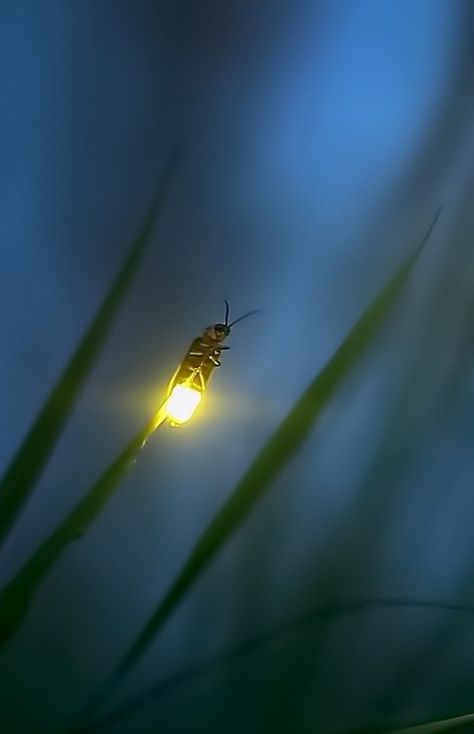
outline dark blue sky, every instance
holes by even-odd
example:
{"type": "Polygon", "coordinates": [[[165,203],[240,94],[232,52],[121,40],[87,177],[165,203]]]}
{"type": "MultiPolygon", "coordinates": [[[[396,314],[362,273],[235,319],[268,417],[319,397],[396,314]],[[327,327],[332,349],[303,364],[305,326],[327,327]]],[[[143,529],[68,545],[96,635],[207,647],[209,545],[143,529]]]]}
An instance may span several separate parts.
{"type": "MultiPolygon", "coordinates": [[[[141,224],[171,146],[182,145],[182,163],[145,260],[104,353],[61,442],[7,548],[0,572],[6,580],[152,412],[188,344],[206,325],[223,317],[223,299],[230,301],[234,318],[255,307],[263,312],[237,326],[199,418],[183,431],[161,431],[151,442],[122,489],[87,536],[66,553],[41,590],[25,626],[0,661],[6,733],[50,734],[108,674],[153,608],[197,538],[265,440],[345,334],[385,278],[424,233],[440,203],[443,215],[409,290],[375,346],[329,408],[311,441],[193,592],[125,688],[130,692],[328,600],[383,595],[472,600],[472,321],[472,252],[474,13],[468,0],[329,1],[77,2],[6,2],[0,3],[0,315],[0,465],[5,466],[86,327],[141,224]]],[[[111,732],[233,732],[340,731],[372,722],[404,722],[468,709],[471,701],[472,621],[433,613],[393,612],[348,618],[289,641],[169,695],[111,732]],[[434,670],[435,650],[442,650],[443,664],[434,670]],[[288,711],[299,712],[289,728],[288,711]]]]}

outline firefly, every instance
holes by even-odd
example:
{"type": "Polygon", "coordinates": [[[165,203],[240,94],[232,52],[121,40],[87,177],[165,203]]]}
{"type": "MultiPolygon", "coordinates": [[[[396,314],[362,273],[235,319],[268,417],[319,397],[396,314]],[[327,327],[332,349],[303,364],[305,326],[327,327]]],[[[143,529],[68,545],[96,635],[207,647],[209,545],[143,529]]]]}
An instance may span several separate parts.
{"type": "Polygon", "coordinates": [[[229,324],[229,303],[225,300],[225,323],[216,323],[206,328],[201,335],[194,339],[171,381],[168,390],[168,398],[165,405],[165,411],[171,425],[177,425],[187,422],[192,416],[201,401],[202,394],[207,388],[209,379],[215,368],[221,365],[220,359],[222,351],[230,349],[222,343],[229,335],[232,327],[239,322],[257,312],[256,310],[250,311],[229,324]]]}

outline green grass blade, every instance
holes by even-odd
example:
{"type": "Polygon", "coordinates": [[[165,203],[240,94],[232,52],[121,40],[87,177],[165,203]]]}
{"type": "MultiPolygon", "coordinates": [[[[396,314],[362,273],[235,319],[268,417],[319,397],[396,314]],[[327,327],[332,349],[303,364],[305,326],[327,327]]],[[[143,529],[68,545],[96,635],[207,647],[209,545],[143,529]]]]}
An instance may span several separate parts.
{"type": "Polygon", "coordinates": [[[169,183],[177,162],[177,153],[173,152],[167,162],[154,203],[150,209],[143,226],[107,295],[77,349],[35,420],[0,482],[0,547],[6,538],[33,489],[35,483],[43,471],[70,416],[77,400],[111,330],[119,308],[134,277],[151,234],[155,219],[162,207],[169,183]]]}
{"type": "MultiPolygon", "coordinates": [[[[474,607],[462,604],[439,602],[435,600],[421,600],[398,598],[380,598],[333,604],[322,607],[298,618],[290,620],[243,642],[230,649],[164,678],[111,711],[104,716],[83,724],[75,729],[75,734],[92,734],[109,729],[129,718],[145,707],[155,702],[163,695],[202,676],[210,674],[223,667],[238,663],[284,638],[303,633],[306,629],[310,629],[315,624],[330,623],[343,616],[387,609],[409,609],[459,613],[474,616],[474,607]]],[[[418,732],[417,727],[386,732],[382,734],[397,734],[397,732],[418,732]]]]}
{"type": "Polygon", "coordinates": [[[464,729],[468,724],[472,725],[474,731],[474,713],[462,715],[412,726],[388,730],[380,733],[383,734],[435,734],[438,732],[442,732],[453,731],[459,727],[463,727],[463,731],[467,731],[468,729],[464,729]]]}
{"type": "Polygon", "coordinates": [[[293,458],[308,436],[320,414],[350,369],[366,350],[388,311],[403,288],[421,250],[432,230],[439,215],[438,211],[428,231],[415,251],[388,281],[357,322],[329,361],[315,378],[274,433],[210,524],[201,536],[171,587],[121,662],[116,672],[117,679],[127,672],[151,644],[155,636],[178,604],[190,589],[200,574],[234,532],[244,521],[260,497],[293,458]]]}
{"type": "Polygon", "coordinates": [[[143,429],[139,431],[133,439],[103,473],[84,497],[50,535],[7,585],[0,592],[0,649],[5,644],[21,623],[27,611],[35,593],[42,580],[69,544],[81,536],[98,516],[133,464],[148,439],[163,421],[165,417],[161,405],[157,412],[143,429]]]}

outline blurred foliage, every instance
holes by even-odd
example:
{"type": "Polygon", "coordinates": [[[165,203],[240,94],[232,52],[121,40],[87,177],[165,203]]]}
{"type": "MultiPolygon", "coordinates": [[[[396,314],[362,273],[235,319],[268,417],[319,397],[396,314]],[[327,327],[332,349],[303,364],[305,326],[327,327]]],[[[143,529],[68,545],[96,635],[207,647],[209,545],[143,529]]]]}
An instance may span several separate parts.
{"type": "Polygon", "coordinates": [[[102,350],[115,321],[119,307],[123,302],[131,285],[151,236],[154,222],[162,207],[178,158],[178,153],[176,149],[169,158],[156,197],[143,226],[103,302],[88,328],[86,333],[27,434],[0,481],[0,545],[4,542],[33,489],[52,453],[81,393],[82,389],[102,350]]]}
{"type": "Polygon", "coordinates": [[[416,250],[390,279],[373,300],[328,362],[316,376],[268,441],[215,517],[203,533],[168,592],[126,655],[118,670],[119,676],[128,671],[149,646],[176,606],[190,589],[199,575],[206,567],[224,544],[243,522],[261,496],[284,470],[301,448],[324,408],[348,372],[369,347],[387,312],[403,288],[421,250],[428,238],[438,218],[439,211],[422,242],[416,250]]]}
{"type": "MultiPolygon", "coordinates": [[[[319,372],[285,419],[271,437],[211,524],[205,531],[173,585],[119,666],[116,676],[120,677],[129,670],[152,642],[156,634],[201,573],[231,535],[243,522],[257,501],[300,449],[313,427],[316,420],[348,372],[370,345],[387,312],[403,288],[412,269],[438,218],[438,213],[418,248],[391,278],[374,299],[324,368],[319,372]]],[[[112,463],[87,494],[0,593],[0,625],[3,644],[21,623],[37,586],[68,544],[84,532],[98,515],[133,463],[142,447],[157,425],[155,417],[112,463]]]]}
{"type": "MultiPolygon", "coordinates": [[[[469,2],[334,3],[278,0],[274,2],[124,3],[3,5],[2,10],[5,161],[2,167],[2,262],[6,349],[2,411],[8,452],[23,432],[34,402],[64,354],[61,350],[90,307],[90,287],[105,292],[117,240],[135,224],[156,166],[157,141],[186,140],[186,171],[162,225],[167,247],[150,255],[139,292],[117,341],[106,351],[107,371],[95,370],[90,412],[77,410],[42,487],[31,498],[30,483],[40,476],[67,414],[50,423],[34,465],[21,458],[1,518],[10,527],[28,494],[32,501],[2,555],[7,581],[56,526],[31,563],[21,595],[7,585],[5,626],[18,624],[37,582],[42,586],[20,632],[1,653],[2,734],[56,734],[108,675],[159,597],[165,600],[121,664],[140,662],[115,690],[110,705],[84,716],[85,730],[127,734],[315,734],[379,734],[424,722],[422,731],[471,730],[472,692],[472,608],[474,586],[472,512],[474,370],[473,147],[473,5],[469,2]],[[138,401],[156,381],[156,361],[164,375],[170,371],[193,322],[199,327],[222,299],[246,299],[269,315],[229,357],[201,419],[178,441],[166,431],[133,474],[133,492],[124,492],[81,543],[69,543],[74,534],[89,528],[138,450],[139,433],[62,525],[58,521],[102,467],[103,458],[125,442],[135,417],[124,405],[127,390],[138,401]],[[412,240],[439,201],[444,203],[443,217],[393,316],[363,354],[345,353],[351,374],[332,372],[326,397],[333,391],[308,441],[302,442],[315,414],[302,421],[298,441],[276,444],[278,472],[270,461],[254,483],[216,515],[223,498],[344,333],[384,275],[401,259],[400,244],[412,240]],[[187,563],[184,553],[208,527],[187,563]],[[154,633],[172,612],[154,650],[154,633]],[[68,317],[58,318],[58,303],[67,304],[68,317]]],[[[80,379],[63,403],[74,408],[80,379]]]]}

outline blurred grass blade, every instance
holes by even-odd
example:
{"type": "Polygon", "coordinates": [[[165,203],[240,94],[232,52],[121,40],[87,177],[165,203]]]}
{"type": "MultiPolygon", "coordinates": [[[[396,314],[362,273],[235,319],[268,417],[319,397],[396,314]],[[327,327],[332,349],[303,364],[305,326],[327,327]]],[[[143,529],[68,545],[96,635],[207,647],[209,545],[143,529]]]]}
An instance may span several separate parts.
{"type": "Polygon", "coordinates": [[[428,238],[439,215],[439,210],[422,241],[415,251],[389,280],[357,322],[329,361],[315,378],[274,433],[210,524],[201,536],[171,587],[121,662],[116,672],[117,678],[126,673],[150,645],[157,633],[204,569],[236,529],[241,525],[256,503],[272,482],[284,469],[304,443],[320,414],[350,369],[367,348],[389,309],[403,288],[421,250],[428,238]]]}
{"type": "Polygon", "coordinates": [[[80,395],[81,390],[93,367],[112,328],[116,315],[136,272],[151,234],[155,219],[161,208],[178,159],[177,151],[173,151],[166,164],[155,201],[149,211],[144,224],[114,282],[76,351],[52,391],[7,469],[0,483],[0,547],[4,541],[47,463],[80,395]]]}
{"type": "Polygon", "coordinates": [[[5,644],[21,623],[27,611],[37,587],[68,545],[82,535],[100,513],[134,462],[147,441],[165,419],[163,404],[144,428],[140,430],[127,446],[102,474],[89,491],[83,498],[42,544],[39,548],[7,585],[0,592],[0,649],[5,644]]]}
{"type": "Polygon", "coordinates": [[[435,734],[441,732],[453,731],[459,727],[463,727],[464,731],[474,731],[474,713],[463,715],[412,726],[388,730],[380,733],[383,734],[435,734]],[[473,726],[471,728],[467,729],[467,725],[473,726]]]}
{"type": "MultiPolygon", "coordinates": [[[[163,695],[202,676],[211,674],[220,668],[239,662],[286,637],[303,633],[306,628],[310,629],[314,624],[327,624],[345,615],[359,614],[369,611],[389,609],[410,609],[460,613],[474,616],[474,606],[429,600],[422,600],[398,598],[378,598],[357,601],[331,604],[317,609],[307,614],[283,623],[276,627],[244,641],[229,650],[217,654],[199,663],[166,677],[111,711],[101,718],[85,723],[74,729],[75,734],[92,734],[109,729],[136,714],[145,707],[155,702],[163,695]]],[[[397,732],[423,732],[416,727],[403,730],[390,731],[382,734],[397,734],[397,732]]]]}

